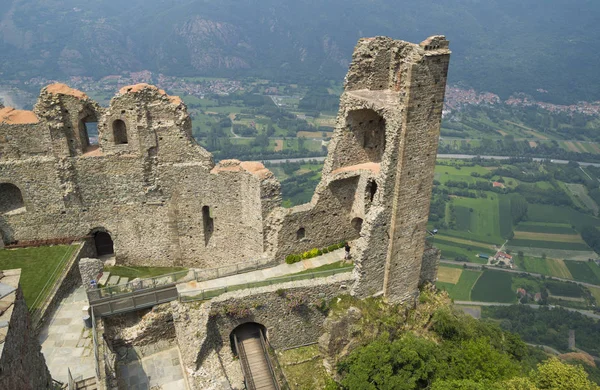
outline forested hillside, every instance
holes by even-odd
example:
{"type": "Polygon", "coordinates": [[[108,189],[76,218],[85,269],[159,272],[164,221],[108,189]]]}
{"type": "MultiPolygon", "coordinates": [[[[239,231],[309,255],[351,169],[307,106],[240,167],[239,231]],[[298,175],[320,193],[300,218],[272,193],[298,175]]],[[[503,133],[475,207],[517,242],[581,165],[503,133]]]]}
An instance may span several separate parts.
{"type": "Polygon", "coordinates": [[[382,35],[418,42],[433,34],[445,34],[451,41],[453,56],[450,72],[450,83],[495,92],[505,98],[517,90],[529,93],[539,100],[566,102],[600,99],[600,74],[594,70],[600,55],[596,49],[600,32],[595,28],[600,2],[584,0],[533,0],[525,2],[514,0],[451,0],[447,1],[333,0],[324,2],[308,0],[214,0],[181,2],[174,0],[100,0],[89,2],[78,0],[4,0],[0,12],[0,79],[24,81],[33,77],[60,78],[76,75],[99,77],[120,72],[146,69],[171,75],[256,76],[279,80],[321,83],[326,79],[341,79],[346,70],[352,49],[359,37],[382,35]]]}

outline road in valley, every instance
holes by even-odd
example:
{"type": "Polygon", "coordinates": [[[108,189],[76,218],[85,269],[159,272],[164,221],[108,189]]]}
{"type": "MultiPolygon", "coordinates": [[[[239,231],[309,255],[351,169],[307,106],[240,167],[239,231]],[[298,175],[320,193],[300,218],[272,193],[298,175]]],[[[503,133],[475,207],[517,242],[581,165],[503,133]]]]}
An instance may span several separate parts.
{"type": "MultiPolygon", "coordinates": [[[[570,279],[561,278],[553,276],[538,274],[540,273],[533,273],[521,270],[515,270],[496,267],[483,265],[487,270],[507,272],[518,274],[527,274],[539,278],[552,278],[552,280],[557,280],[567,282],[572,282],[583,286],[590,287],[600,288],[600,285],[591,284],[570,279]]],[[[472,263],[468,263],[453,261],[454,260],[441,259],[440,262],[442,263],[458,265],[465,265],[469,268],[481,268],[482,264],[472,263]]]]}

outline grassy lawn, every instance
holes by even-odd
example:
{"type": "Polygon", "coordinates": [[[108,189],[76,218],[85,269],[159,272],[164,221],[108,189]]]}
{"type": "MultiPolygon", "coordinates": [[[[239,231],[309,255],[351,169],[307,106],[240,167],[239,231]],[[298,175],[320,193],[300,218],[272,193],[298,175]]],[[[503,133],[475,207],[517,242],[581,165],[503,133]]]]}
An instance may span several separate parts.
{"type": "Polygon", "coordinates": [[[509,273],[497,271],[485,270],[471,291],[471,297],[473,301],[475,301],[509,303],[516,302],[516,293],[512,291],[512,277],[509,273]]]}
{"type": "Polygon", "coordinates": [[[20,283],[27,306],[31,309],[35,301],[35,307],[39,307],[43,301],[50,288],[56,280],[72,254],[77,250],[78,245],[56,245],[56,246],[25,248],[10,250],[5,249],[0,251],[0,270],[14,269],[21,268],[21,274],[20,283]]]}
{"type": "Polygon", "coordinates": [[[318,344],[296,348],[280,352],[276,352],[277,356],[288,382],[292,389],[304,390],[321,389],[325,388],[327,382],[329,377],[322,363],[322,358],[319,352],[318,344]]]}
{"type": "Polygon", "coordinates": [[[458,281],[459,282],[455,284],[440,282],[436,282],[436,286],[439,288],[447,291],[452,299],[457,300],[467,301],[471,300],[471,291],[474,285],[482,273],[483,272],[477,271],[467,270],[463,270],[458,281]]]}
{"type": "Polygon", "coordinates": [[[126,277],[131,280],[137,278],[149,278],[177,272],[187,270],[186,268],[178,267],[139,267],[117,266],[112,267],[106,267],[104,270],[110,272],[111,275],[116,275],[122,277],[126,277]]]}

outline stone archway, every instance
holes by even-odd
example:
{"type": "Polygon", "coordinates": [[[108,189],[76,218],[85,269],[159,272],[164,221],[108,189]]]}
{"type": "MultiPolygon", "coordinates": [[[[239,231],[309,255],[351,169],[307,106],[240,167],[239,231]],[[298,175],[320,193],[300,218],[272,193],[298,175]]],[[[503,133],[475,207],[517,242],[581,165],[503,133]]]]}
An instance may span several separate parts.
{"type": "Polygon", "coordinates": [[[92,233],[93,238],[97,256],[105,256],[114,255],[114,243],[110,234],[106,230],[102,229],[95,229],[92,233]]]}
{"type": "Polygon", "coordinates": [[[231,331],[230,336],[230,344],[232,352],[235,356],[238,356],[238,351],[236,350],[235,337],[241,340],[258,335],[262,332],[263,337],[267,340],[267,328],[263,325],[259,323],[253,322],[247,322],[237,326],[231,331]]]}
{"type": "Polygon", "coordinates": [[[6,213],[21,209],[25,209],[25,204],[22,195],[21,191],[18,187],[11,183],[0,183],[0,214],[6,213]]]}

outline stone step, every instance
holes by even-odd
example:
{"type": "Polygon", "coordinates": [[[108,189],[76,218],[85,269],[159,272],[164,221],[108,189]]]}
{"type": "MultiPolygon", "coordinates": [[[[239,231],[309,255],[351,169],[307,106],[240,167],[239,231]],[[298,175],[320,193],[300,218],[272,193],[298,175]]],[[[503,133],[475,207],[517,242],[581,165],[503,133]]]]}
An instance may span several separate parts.
{"type": "Polygon", "coordinates": [[[110,276],[110,272],[105,271],[102,275],[98,282],[98,284],[103,285],[101,286],[106,286],[107,283],[110,276]]]}
{"type": "Polygon", "coordinates": [[[119,281],[120,277],[116,275],[112,275],[114,276],[110,276],[108,280],[107,286],[111,286],[119,284],[119,281]]]}

